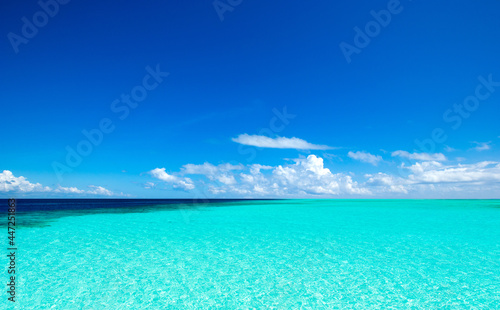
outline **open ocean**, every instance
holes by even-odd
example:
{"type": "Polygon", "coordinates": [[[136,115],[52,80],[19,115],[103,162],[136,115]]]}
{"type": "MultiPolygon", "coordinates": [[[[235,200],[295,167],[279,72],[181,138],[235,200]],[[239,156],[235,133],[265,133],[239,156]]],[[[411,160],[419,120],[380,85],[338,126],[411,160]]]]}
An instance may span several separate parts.
{"type": "MultiPolygon", "coordinates": [[[[330,309],[500,309],[500,200],[213,200],[194,203],[190,200],[38,200],[18,199],[17,203],[16,244],[16,309],[330,309]]],[[[2,257],[2,282],[7,282],[7,200],[1,200],[5,214],[0,224],[5,239],[2,257]]],[[[4,289],[2,304],[12,306],[4,289]]]]}

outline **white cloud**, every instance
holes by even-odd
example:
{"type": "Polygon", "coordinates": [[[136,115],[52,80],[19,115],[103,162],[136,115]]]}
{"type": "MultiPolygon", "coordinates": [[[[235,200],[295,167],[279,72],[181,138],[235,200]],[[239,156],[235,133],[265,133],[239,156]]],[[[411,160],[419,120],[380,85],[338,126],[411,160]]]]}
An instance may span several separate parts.
{"type": "Polygon", "coordinates": [[[369,174],[365,175],[366,181],[363,185],[367,186],[371,191],[378,193],[390,192],[397,193],[420,193],[423,197],[427,197],[433,192],[442,196],[460,192],[470,195],[471,193],[484,191],[487,187],[489,191],[495,192],[499,190],[500,174],[500,163],[487,161],[471,164],[444,165],[436,161],[418,162],[406,168],[403,163],[402,168],[410,173],[406,176],[395,176],[380,172],[376,174],[369,174]]]}
{"type": "Polygon", "coordinates": [[[235,180],[234,176],[230,175],[222,175],[218,177],[217,180],[224,184],[229,185],[231,185],[236,184],[236,180],[235,180]]]}
{"type": "Polygon", "coordinates": [[[266,136],[254,135],[242,134],[237,137],[232,139],[232,141],[245,145],[247,145],[265,148],[291,149],[310,150],[324,150],[331,149],[333,148],[325,145],[316,145],[295,137],[290,138],[282,137],[271,138],[266,136]]]}
{"type": "Polygon", "coordinates": [[[0,192],[19,192],[23,193],[34,192],[47,192],[51,191],[51,188],[44,186],[39,183],[33,183],[29,182],[26,178],[22,176],[18,177],[15,177],[12,172],[8,170],[4,170],[0,175],[0,192]]]}
{"type": "Polygon", "coordinates": [[[59,185],[54,191],[54,192],[59,193],[63,193],[80,194],[85,193],[85,191],[83,190],[81,190],[75,187],[63,187],[59,185]]]}
{"type": "Polygon", "coordinates": [[[250,164],[250,169],[252,173],[259,173],[261,169],[262,170],[270,170],[274,168],[272,166],[256,164],[252,164],[251,166],[250,164]]]}
{"type": "Polygon", "coordinates": [[[371,186],[377,187],[377,190],[380,192],[408,193],[408,189],[407,186],[408,182],[404,179],[400,177],[397,177],[380,172],[376,174],[368,174],[364,176],[367,178],[366,185],[371,186]]]}
{"type": "Polygon", "coordinates": [[[341,173],[332,173],[329,169],[324,167],[323,159],[314,155],[310,155],[306,158],[296,159],[294,164],[283,166],[279,165],[272,170],[272,176],[267,184],[263,188],[274,188],[276,193],[281,191],[287,194],[337,195],[342,194],[369,194],[369,191],[358,186],[357,182],[353,181],[351,176],[341,173]]]}
{"type": "Polygon", "coordinates": [[[59,185],[58,186],[57,188],[52,191],[55,193],[74,194],[78,194],[90,196],[127,196],[122,193],[118,194],[117,194],[101,186],[89,185],[90,190],[83,190],[79,189],[76,187],[63,187],[59,185]]]}
{"type": "Polygon", "coordinates": [[[361,151],[353,152],[351,151],[347,153],[349,157],[362,162],[369,163],[375,166],[377,166],[380,161],[382,161],[382,157],[379,155],[374,155],[367,152],[361,151]]]}
{"type": "Polygon", "coordinates": [[[485,161],[473,164],[443,165],[437,162],[427,162],[417,163],[407,168],[413,173],[407,178],[414,183],[474,183],[483,183],[500,182],[500,165],[498,162],[485,161]]]}
{"type": "Polygon", "coordinates": [[[476,147],[472,148],[477,151],[481,151],[490,150],[491,148],[490,143],[492,142],[490,141],[486,142],[472,142],[476,144],[476,147]]]}
{"type": "Polygon", "coordinates": [[[182,178],[166,173],[165,168],[156,168],[148,172],[152,175],[152,176],[167,183],[171,184],[176,188],[180,187],[186,190],[191,190],[195,188],[195,187],[192,180],[188,178],[182,178]]]}
{"type": "Polygon", "coordinates": [[[95,195],[112,196],[115,194],[102,186],[88,185],[90,186],[88,187],[92,189],[86,192],[93,195],[95,195]]]}
{"type": "Polygon", "coordinates": [[[405,158],[414,160],[427,161],[445,161],[447,160],[444,154],[440,153],[410,153],[406,151],[399,150],[397,151],[392,152],[391,156],[395,157],[397,156],[405,158]]]}
{"type": "MultiPolygon", "coordinates": [[[[212,182],[208,184],[208,190],[214,195],[223,194],[245,196],[294,197],[299,196],[318,196],[322,195],[333,196],[344,194],[369,194],[369,191],[358,186],[357,182],[353,181],[351,176],[340,173],[332,173],[329,169],[324,167],[323,159],[314,155],[310,155],[306,158],[294,159],[292,164],[273,166],[254,164],[246,166],[225,164],[217,166],[207,163],[201,165],[185,164],[179,173],[184,174],[202,174],[212,182]]],[[[159,178],[158,169],[162,175],[163,170],[157,168],[151,171],[157,171],[156,177],[159,178]]],[[[169,175],[166,180],[173,182],[172,175],[169,175]]]]}
{"type": "Polygon", "coordinates": [[[201,165],[189,164],[184,165],[181,170],[181,174],[203,175],[207,176],[210,180],[214,181],[215,180],[224,184],[229,185],[235,184],[237,183],[234,177],[231,173],[231,171],[236,170],[240,170],[244,169],[244,165],[233,165],[228,163],[222,164],[216,166],[209,163],[205,163],[201,165]]]}
{"type": "Polygon", "coordinates": [[[89,185],[90,190],[82,190],[75,187],[63,187],[59,185],[55,189],[38,183],[30,183],[25,177],[21,176],[18,177],[14,176],[12,172],[8,170],[4,170],[0,175],[0,192],[8,192],[21,194],[32,193],[45,193],[50,195],[55,194],[70,194],[84,195],[113,196],[125,196],[122,194],[116,194],[101,186],[89,185]]]}
{"type": "Polygon", "coordinates": [[[158,168],[152,171],[160,171],[163,179],[171,183],[179,182],[183,174],[198,174],[200,177],[190,183],[190,188],[204,188],[210,193],[216,196],[231,197],[280,197],[285,198],[346,197],[364,197],[368,196],[383,197],[393,196],[400,197],[441,197],[446,198],[455,197],[460,193],[462,198],[467,198],[470,194],[485,193],[482,189],[487,189],[488,193],[500,192],[500,163],[486,161],[473,164],[444,164],[444,156],[440,154],[410,154],[402,151],[394,155],[414,159],[422,159],[409,165],[402,164],[399,168],[399,174],[392,174],[386,171],[360,176],[356,178],[354,174],[347,172],[333,172],[325,166],[322,158],[314,155],[294,159],[282,165],[270,166],[255,164],[245,166],[225,164],[216,166],[209,163],[198,165],[189,164],[182,166],[181,170],[173,175],[164,174],[163,170],[158,168]]]}

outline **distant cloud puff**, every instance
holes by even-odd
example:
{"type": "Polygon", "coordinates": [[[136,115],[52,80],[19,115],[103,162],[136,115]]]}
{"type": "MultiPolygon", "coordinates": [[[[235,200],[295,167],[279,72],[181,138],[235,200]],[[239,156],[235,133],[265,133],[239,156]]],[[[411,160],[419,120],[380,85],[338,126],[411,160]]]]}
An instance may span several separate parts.
{"type": "Polygon", "coordinates": [[[87,193],[97,195],[109,196],[113,196],[114,194],[114,193],[105,188],[101,186],[89,185],[89,188],[91,188],[91,190],[87,191],[87,193]]]}
{"type": "Polygon", "coordinates": [[[491,142],[492,141],[484,142],[474,142],[476,141],[472,142],[476,144],[477,145],[473,149],[477,151],[481,151],[490,150],[491,148],[490,144],[491,142]]]}
{"type": "Polygon", "coordinates": [[[65,193],[78,194],[82,194],[86,192],[83,190],[81,190],[75,187],[66,187],[58,186],[54,191],[54,192],[59,193],[65,193]]]}
{"type": "Polygon", "coordinates": [[[190,190],[195,188],[195,187],[191,179],[187,178],[182,178],[166,173],[165,168],[156,168],[148,172],[153,176],[153,177],[163,181],[171,184],[176,188],[180,187],[181,188],[186,190],[190,190]]]}
{"type": "Polygon", "coordinates": [[[205,163],[201,165],[189,164],[183,165],[181,174],[204,175],[213,181],[215,180],[227,185],[236,184],[236,180],[230,173],[231,171],[236,170],[243,170],[245,166],[241,165],[233,165],[228,163],[222,164],[216,166],[209,163],[205,163]]]}
{"type": "Polygon", "coordinates": [[[232,139],[232,141],[245,145],[266,148],[289,149],[312,150],[324,150],[333,149],[332,147],[325,145],[319,145],[313,144],[301,139],[294,137],[290,138],[282,137],[271,138],[266,136],[242,134],[237,137],[232,139]]]}
{"type": "Polygon", "coordinates": [[[457,151],[456,149],[451,147],[447,145],[446,145],[444,149],[446,152],[453,152],[457,151]]]}
{"type": "Polygon", "coordinates": [[[201,165],[189,164],[184,165],[182,168],[184,174],[195,174],[210,175],[214,175],[221,172],[227,172],[233,170],[241,170],[244,168],[243,165],[232,165],[228,163],[216,166],[209,163],[205,163],[201,165]]]}
{"type": "Polygon", "coordinates": [[[377,166],[380,161],[382,161],[382,157],[379,155],[374,155],[367,152],[361,151],[354,152],[350,151],[349,153],[348,151],[348,156],[353,159],[358,160],[362,162],[369,163],[375,166],[377,166]]]}
{"type": "Polygon", "coordinates": [[[446,161],[447,159],[445,155],[441,153],[410,153],[406,151],[399,150],[397,151],[392,152],[391,156],[396,157],[396,156],[410,159],[414,160],[429,161],[446,161]]]}

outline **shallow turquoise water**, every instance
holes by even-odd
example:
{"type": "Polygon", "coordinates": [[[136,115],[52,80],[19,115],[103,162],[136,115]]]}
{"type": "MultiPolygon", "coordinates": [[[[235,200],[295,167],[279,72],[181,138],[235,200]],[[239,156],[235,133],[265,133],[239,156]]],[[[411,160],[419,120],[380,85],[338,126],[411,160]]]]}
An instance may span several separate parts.
{"type": "MultiPolygon", "coordinates": [[[[17,309],[242,309],[251,308],[302,309],[498,309],[500,304],[500,200],[288,200],[284,201],[257,201],[209,204],[185,209],[160,209],[147,212],[80,214],[74,216],[68,211],[45,226],[25,227],[18,229],[18,294],[17,309]]],[[[3,256],[2,266],[8,263],[3,256]]]]}

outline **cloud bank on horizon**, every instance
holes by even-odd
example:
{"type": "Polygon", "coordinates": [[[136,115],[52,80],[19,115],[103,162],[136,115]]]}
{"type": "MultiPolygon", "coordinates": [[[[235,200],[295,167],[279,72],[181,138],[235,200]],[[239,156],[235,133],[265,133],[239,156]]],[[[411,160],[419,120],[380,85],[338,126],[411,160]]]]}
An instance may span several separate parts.
{"type": "MultiPolygon", "coordinates": [[[[156,168],[148,172],[152,177],[168,186],[185,190],[202,189],[206,196],[238,197],[257,198],[261,197],[278,198],[324,198],[347,197],[366,198],[407,197],[430,198],[484,197],[500,191],[500,161],[481,161],[465,164],[460,162],[466,159],[458,157],[453,162],[442,153],[410,152],[396,149],[385,161],[382,156],[363,151],[348,151],[347,157],[359,162],[369,164],[382,171],[355,174],[349,171],[333,171],[325,166],[324,159],[314,154],[286,160],[283,164],[274,166],[258,164],[236,165],[228,163],[216,165],[206,162],[200,165],[184,164],[179,171],[167,173],[164,168],[156,168]],[[386,167],[378,168],[383,162],[386,167]],[[397,173],[392,171],[395,165],[397,173]]],[[[265,148],[291,148],[299,150],[330,150],[335,148],[324,145],[315,145],[301,139],[281,137],[273,138],[244,134],[232,139],[236,143],[265,148]]],[[[490,143],[473,142],[478,146],[472,149],[479,152],[491,149],[490,143]]],[[[447,146],[449,153],[457,150],[447,146]]]]}
{"type": "MultiPolygon", "coordinates": [[[[500,190],[500,162],[492,161],[484,161],[471,164],[444,164],[444,154],[410,153],[398,151],[404,157],[415,161],[409,166],[402,162],[399,167],[400,174],[392,174],[384,172],[367,173],[354,180],[355,175],[351,172],[334,172],[325,167],[323,158],[312,154],[305,157],[296,158],[282,165],[272,166],[252,164],[232,169],[228,169],[208,163],[201,165],[186,164],[177,172],[173,172],[174,176],[168,175],[163,168],[155,168],[149,172],[157,180],[175,188],[191,189],[205,187],[211,196],[241,197],[319,198],[351,197],[382,198],[391,194],[398,194],[402,197],[412,193],[421,197],[454,197],[458,194],[481,196],[481,192],[491,192],[500,190]],[[195,181],[191,178],[196,175],[204,177],[195,181]]],[[[372,164],[382,161],[382,157],[362,152],[358,153],[348,152],[349,157],[372,164]]]]}
{"type": "Polygon", "coordinates": [[[127,197],[128,195],[121,193],[115,193],[101,186],[89,185],[87,190],[80,189],[76,187],[64,187],[59,185],[53,188],[37,183],[33,183],[29,181],[23,176],[16,177],[10,170],[5,170],[0,173],[0,194],[8,194],[25,196],[27,194],[38,194],[38,196],[51,197],[67,197],[71,196],[82,197],[127,197]]]}
{"type": "MultiPolygon", "coordinates": [[[[482,161],[466,164],[449,160],[443,153],[412,153],[402,150],[395,150],[387,158],[364,151],[350,151],[344,156],[358,162],[360,166],[371,167],[369,172],[340,171],[334,167],[326,167],[324,160],[320,155],[311,154],[291,159],[284,159],[282,164],[274,165],[230,163],[213,164],[208,162],[201,164],[184,164],[176,171],[168,171],[163,167],[156,167],[136,177],[145,190],[161,192],[166,189],[182,192],[193,193],[203,192],[206,197],[277,198],[329,198],[344,197],[348,198],[427,197],[453,198],[463,194],[469,197],[479,197],[500,191],[500,161],[482,161]]],[[[87,190],[71,187],[56,186],[51,187],[29,181],[23,176],[16,176],[8,169],[0,173],[0,194],[31,195],[35,194],[53,197],[125,197],[131,195],[109,190],[101,186],[89,185],[87,190]]],[[[315,145],[301,139],[280,137],[274,139],[261,136],[251,136],[244,134],[232,140],[237,143],[267,148],[286,148],[324,150],[333,149],[324,145],[315,145]]],[[[484,151],[484,144],[479,144],[478,152],[484,151]]]]}

